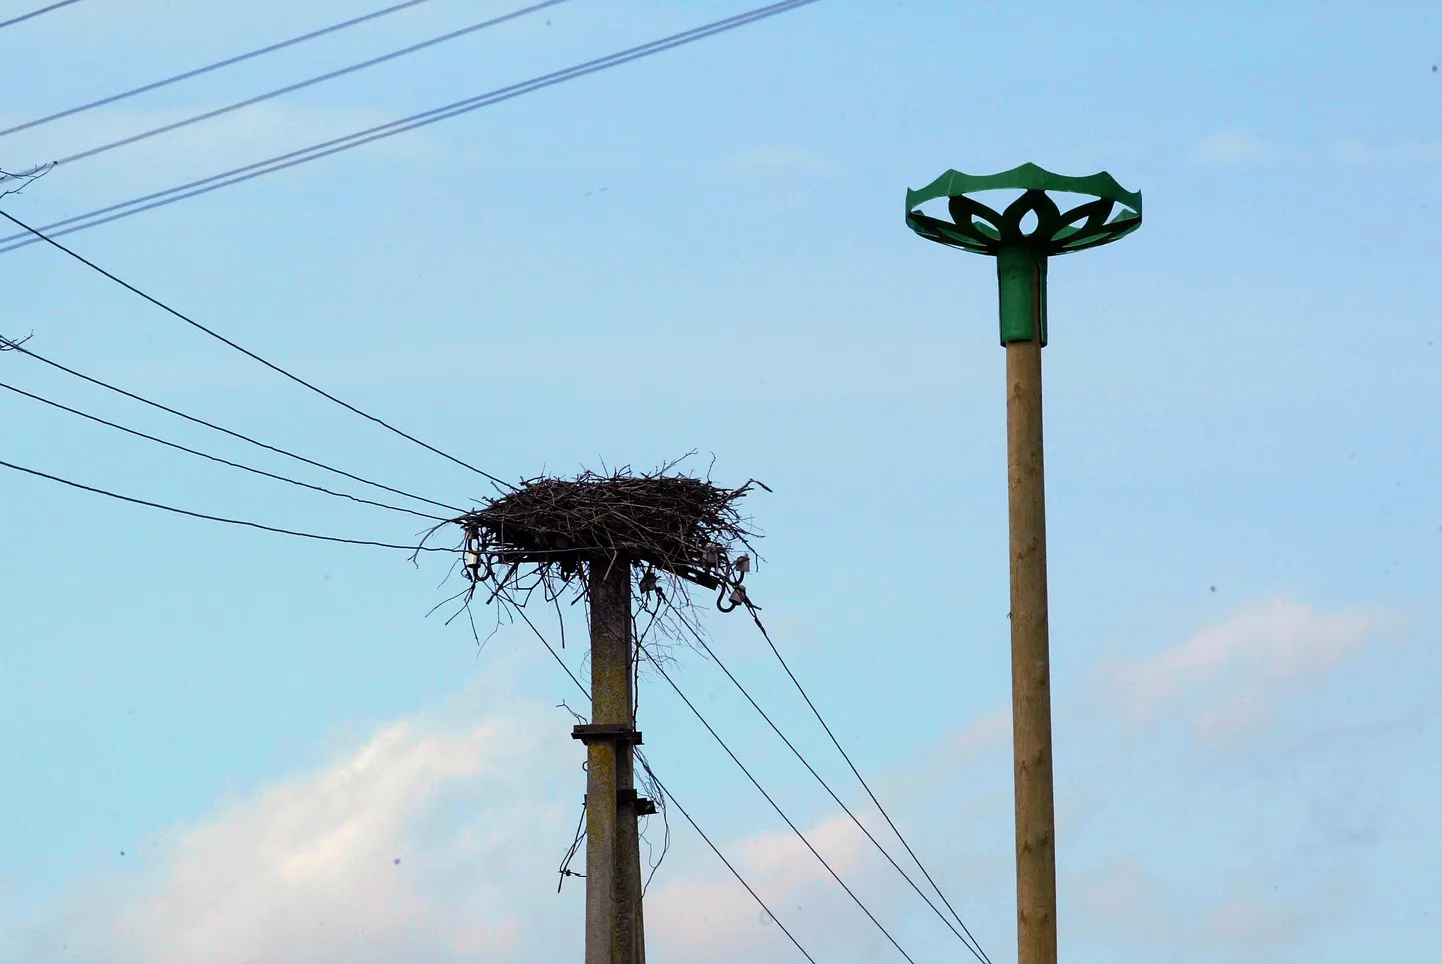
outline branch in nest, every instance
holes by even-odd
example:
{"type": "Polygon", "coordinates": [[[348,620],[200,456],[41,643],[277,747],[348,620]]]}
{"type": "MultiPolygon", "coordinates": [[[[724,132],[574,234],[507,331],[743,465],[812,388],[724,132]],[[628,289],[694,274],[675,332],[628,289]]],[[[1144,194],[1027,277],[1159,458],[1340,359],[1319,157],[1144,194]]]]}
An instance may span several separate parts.
{"type": "Polygon", "coordinates": [[[752,541],[759,536],[737,505],[757,482],[728,490],[705,480],[673,473],[674,461],[649,474],[634,474],[626,467],[604,475],[586,471],[572,479],[541,475],[449,522],[462,530],[463,571],[470,584],[463,596],[468,607],[478,589],[486,589],[485,602],[497,602],[505,609],[521,605],[538,589],[554,605],[570,589],[578,602],[587,592],[586,572],[590,566],[624,564],[631,568],[634,593],[662,635],[675,638],[685,635],[660,616],[694,609],[691,586],[718,592],[717,607],[727,612],[739,605],[753,608],[743,583],[756,556],[752,541]]]}
{"type": "Polygon", "coordinates": [[[49,173],[55,166],[54,161],[37,166],[25,172],[13,173],[0,169],[0,198],[14,194],[19,194],[30,184],[49,173]]]}

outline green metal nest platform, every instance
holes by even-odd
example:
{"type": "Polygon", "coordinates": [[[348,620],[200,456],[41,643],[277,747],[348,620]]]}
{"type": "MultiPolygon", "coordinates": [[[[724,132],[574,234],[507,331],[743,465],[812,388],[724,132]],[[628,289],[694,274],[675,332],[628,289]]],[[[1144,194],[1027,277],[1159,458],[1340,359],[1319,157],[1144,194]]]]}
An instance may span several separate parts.
{"type": "Polygon", "coordinates": [[[1049,172],[1031,162],[1000,174],[977,176],[950,170],[920,190],[906,191],[906,223],[919,236],[944,245],[997,258],[1000,292],[1002,344],[1036,339],[1046,345],[1046,258],[1107,244],[1132,232],[1142,224],[1142,194],[1125,190],[1106,172],[1083,177],[1070,177],[1049,172]],[[970,196],[982,191],[1017,190],[1024,192],[1000,212],[970,196]],[[919,212],[920,205],[942,197],[947,198],[951,222],[919,212]],[[1064,212],[1047,191],[1087,196],[1093,198],[1064,212]],[[1035,217],[1035,225],[1022,226],[1030,214],[1035,217]]]}

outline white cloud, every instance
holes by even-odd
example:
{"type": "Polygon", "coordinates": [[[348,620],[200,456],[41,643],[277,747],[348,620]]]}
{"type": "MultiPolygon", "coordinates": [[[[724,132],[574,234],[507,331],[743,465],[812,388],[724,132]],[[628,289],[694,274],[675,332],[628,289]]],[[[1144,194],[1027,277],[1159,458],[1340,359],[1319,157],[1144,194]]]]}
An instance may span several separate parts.
{"type": "Polygon", "coordinates": [[[761,146],[735,152],[724,160],[723,170],[732,176],[806,178],[834,181],[843,177],[845,172],[841,165],[821,155],[804,149],[770,146],[761,146]]]}
{"type": "Polygon", "coordinates": [[[1353,139],[1338,141],[1331,148],[1331,156],[1340,163],[1351,166],[1403,165],[1432,162],[1442,160],[1442,143],[1417,142],[1406,144],[1372,145],[1353,139]]]}
{"type": "Polygon", "coordinates": [[[1239,130],[1226,130],[1208,136],[1195,145],[1191,153],[1193,161],[1218,166],[1257,166],[1284,160],[1329,162],[1349,167],[1403,166],[1431,163],[1442,160],[1442,143],[1423,141],[1388,144],[1370,144],[1357,139],[1342,139],[1325,146],[1298,147],[1279,144],[1254,134],[1239,130]]]}
{"type": "Polygon", "coordinates": [[[1261,954],[1273,954],[1305,944],[1313,934],[1346,908],[1346,883],[1333,879],[1317,882],[1303,893],[1283,895],[1263,885],[1255,874],[1242,873],[1225,880],[1214,899],[1184,899],[1135,857],[1123,856],[1096,870],[1063,877],[1061,887],[1062,912],[1071,933],[1080,938],[1119,947],[1141,947],[1195,953],[1220,952],[1250,960],[1261,954]]]}
{"type": "Polygon", "coordinates": [[[1192,153],[1194,159],[1206,163],[1227,166],[1237,166],[1267,163],[1279,158],[1281,151],[1275,146],[1261,137],[1240,130],[1228,130],[1209,136],[1196,145],[1192,153]]]}
{"type": "MultiPolygon", "coordinates": [[[[491,687],[465,689],[457,700],[473,711],[426,714],[391,722],[325,765],[289,776],[225,804],[203,819],[162,832],[150,868],[128,877],[92,880],[21,937],[15,961],[53,959],[61,952],[116,964],[193,964],[395,962],[527,961],[577,955],[582,941],[582,888],[573,885],[557,896],[554,863],[570,840],[585,777],[559,712],[502,697],[491,687]]],[[[740,961],[773,952],[786,939],[709,852],[693,846],[673,856],[646,900],[648,943],[658,959],[740,961]]],[[[797,924],[796,904],[804,903],[811,918],[836,913],[845,897],[796,836],[787,831],[719,841],[733,862],[790,927],[797,924]]],[[[846,817],[826,817],[802,829],[848,883],[864,885],[873,866],[860,833],[846,817]]]]}
{"type": "Polygon", "coordinates": [[[360,747],[313,771],[295,774],[225,805],[204,820],[164,832],[151,868],[130,878],[94,882],[89,892],[64,903],[26,938],[23,959],[48,959],[63,943],[111,962],[217,964],[308,962],[522,960],[531,925],[542,915],[576,918],[579,936],[579,902],[571,897],[555,898],[549,856],[569,834],[581,788],[575,747],[552,737],[561,725],[539,708],[513,702],[479,719],[446,719],[425,715],[384,725],[360,747]],[[559,778],[568,781],[564,804],[557,792],[559,778]],[[532,907],[549,894],[553,902],[532,907]]]}
{"type": "MultiPolygon", "coordinates": [[[[388,725],[360,752],[304,780],[275,787],[206,824],[181,832],[166,880],[121,919],[120,931],[149,961],[329,959],[352,959],[367,946],[409,943],[411,935],[430,932],[454,947],[455,930],[406,883],[410,871],[392,863],[396,854],[411,851],[406,839],[410,824],[448,783],[497,777],[497,763],[513,764],[514,727],[501,723],[482,724],[460,733],[425,733],[409,722],[388,725]]],[[[466,928],[466,943],[494,951],[505,947],[508,929],[503,920],[466,928]]]]}
{"type": "MultiPolygon", "coordinates": [[[[8,961],[53,960],[64,942],[72,957],[116,964],[239,964],[243,962],[520,962],[579,954],[582,928],[581,887],[556,895],[554,860],[570,841],[584,776],[560,712],[511,698],[499,684],[466,688],[445,710],[387,723],[322,766],[300,771],[223,805],[204,818],[166,831],[151,871],[92,882],[25,935],[8,961]]],[[[1341,872],[1278,892],[1274,868],[1291,865],[1296,840],[1199,870],[1184,892],[1149,862],[1126,858],[1068,874],[1100,831],[1109,854],[1133,835],[1104,815],[1129,810],[1091,778],[1083,830],[1061,834],[1063,910],[1068,935],[1100,943],[1243,956],[1308,945],[1344,906],[1357,885],[1341,872]]],[[[1341,667],[1396,618],[1381,612],[1321,612],[1286,598],[1246,606],[1155,656],[1108,664],[1105,680],[1127,717],[1143,723],[1174,712],[1204,731],[1219,717],[1265,718],[1285,690],[1341,667]],[[1255,716],[1225,707],[1240,700],[1255,716]]],[[[938,739],[878,786],[932,870],[995,953],[1007,944],[1012,852],[1010,834],[1009,713],[1002,707],[938,739]]],[[[684,826],[676,826],[678,847],[646,899],[646,928],[652,957],[702,964],[776,959],[791,952],[778,928],[684,826]]],[[[792,833],[781,830],[717,841],[759,894],[813,953],[835,960],[868,960],[881,938],[792,833]]],[[[924,911],[846,817],[828,814],[803,825],[813,843],[883,921],[916,936],[924,911]]],[[[1295,797],[1294,774],[1279,781],[1268,772],[1244,795],[1245,810],[1295,797]]],[[[1109,744],[1085,738],[1100,718],[1068,713],[1073,746],[1109,744]]],[[[1059,783],[1059,815],[1076,808],[1066,780],[1059,783]]],[[[1108,753],[1108,766],[1125,767],[1124,754],[1108,753]]],[[[1172,754],[1184,779],[1191,764],[1172,754]]],[[[1148,762],[1145,780],[1161,779],[1148,762]]]]}
{"type": "Polygon", "coordinates": [[[1289,598],[1274,598],[1237,609],[1221,623],[1201,629],[1185,641],[1152,657],[1135,660],[1111,660],[1100,669],[1107,692],[1120,696],[1132,722],[1146,724],[1169,712],[1189,717],[1200,736],[1223,741],[1259,727],[1271,718],[1279,698],[1295,686],[1324,676],[1357,653],[1370,638],[1399,624],[1398,616],[1384,611],[1368,610],[1323,613],[1289,598]]]}
{"type": "MultiPolygon", "coordinates": [[[[678,880],[647,899],[647,937],[658,959],[693,961],[754,960],[756,954],[769,951],[785,940],[751,897],[724,868],[703,877],[678,880]]],[[[798,929],[798,915],[790,911],[802,896],[812,907],[807,917],[819,917],[817,904],[836,909],[837,902],[847,900],[824,870],[796,836],[788,831],[762,835],[732,846],[737,869],[794,934],[798,929]]],[[[840,814],[805,830],[807,837],[839,875],[855,887],[857,875],[866,871],[870,864],[865,838],[849,819],[840,814]]]]}
{"type": "Polygon", "coordinates": [[[1059,882],[1059,899],[1066,910],[1065,916],[1078,936],[1088,939],[1123,944],[1147,944],[1166,943],[1175,938],[1179,924],[1172,909],[1163,898],[1162,888],[1138,860],[1128,857],[1120,857],[1103,867],[1084,873],[1063,875],[1059,882]]]}

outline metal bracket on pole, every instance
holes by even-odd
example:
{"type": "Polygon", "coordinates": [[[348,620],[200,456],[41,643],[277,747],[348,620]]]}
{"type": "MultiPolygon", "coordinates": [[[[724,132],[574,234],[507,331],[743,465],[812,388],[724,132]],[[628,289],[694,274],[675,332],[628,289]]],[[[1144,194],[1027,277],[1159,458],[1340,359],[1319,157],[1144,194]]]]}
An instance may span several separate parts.
{"type": "Polygon", "coordinates": [[[654,801],[648,798],[640,797],[637,790],[633,788],[620,788],[618,792],[618,804],[624,806],[628,805],[632,807],[637,816],[651,815],[657,813],[657,807],[654,801]]]}
{"type": "Polygon", "coordinates": [[[580,724],[573,727],[572,738],[579,740],[588,746],[594,743],[609,742],[636,745],[643,745],[642,733],[624,724],[580,724]]]}

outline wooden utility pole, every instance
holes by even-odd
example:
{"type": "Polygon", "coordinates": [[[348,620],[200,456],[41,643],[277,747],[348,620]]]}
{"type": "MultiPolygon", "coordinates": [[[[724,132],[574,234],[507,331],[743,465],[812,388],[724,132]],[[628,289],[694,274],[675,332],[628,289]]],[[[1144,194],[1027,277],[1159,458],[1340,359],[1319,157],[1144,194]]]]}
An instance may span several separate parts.
{"type": "Polygon", "coordinates": [[[1056,964],[1057,953],[1055,836],[1049,658],[1041,365],[1040,340],[1009,342],[1006,347],[1012,681],[1018,935],[1020,964],[1056,964]]]}
{"type": "Polygon", "coordinates": [[[996,175],[974,176],[950,170],[923,189],[906,192],[907,225],[928,240],[997,259],[1000,336],[1006,355],[1010,597],[1018,943],[1018,964],[1056,964],[1058,958],[1055,833],[1049,657],[1041,354],[1047,342],[1047,258],[1109,243],[1135,230],[1142,222],[1142,195],[1124,190],[1108,173],[1069,178],[1026,164],[996,175]],[[1022,192],[1000,212],[976,199],[975,193],[1016,190],[1022,192]],[[1048,192],[1088,195],[1092,199],[1063,213],[1048,192]],[[950,221],[920,211],[923,204],[946,197],[950,221]]]}
{"type": "Polygon", "coordinates": [[[642,742],[634,721],[633,655],[629,560],[622,557],[591,559],[587,578],[590,609],[592,723],[574,727],[573,736],[587,745],[585,964],[645,964],[638,815],[654,812],[654,803],[637,796],[634,775],[634,746],[642,742]]]}

